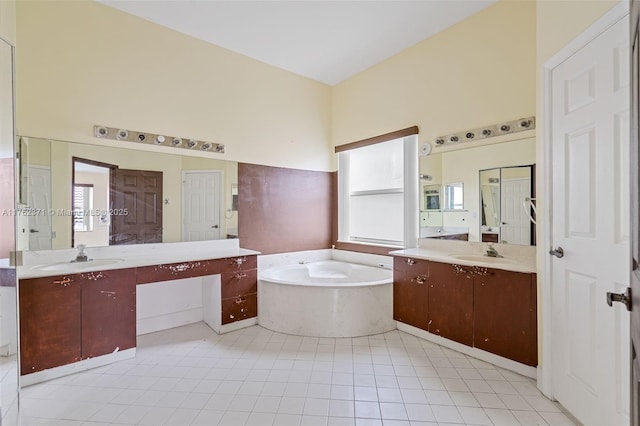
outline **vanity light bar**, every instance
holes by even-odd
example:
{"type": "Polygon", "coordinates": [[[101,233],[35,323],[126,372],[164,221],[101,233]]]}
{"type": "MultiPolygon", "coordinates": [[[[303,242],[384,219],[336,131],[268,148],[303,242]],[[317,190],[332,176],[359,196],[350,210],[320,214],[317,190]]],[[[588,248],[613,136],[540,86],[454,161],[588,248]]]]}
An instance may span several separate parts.
{"type": "Polygon", "coordinates": [[[482,140],[497,136],[525,131],[535,129],[535,116],[525,118],[483,127],[436,138],[434,141],[435,148],[447,145],[453,145],[478,140],[482,140]]]}
{"type": "Polygon", "coordinates": [[[106,126],[94,125],[94,136],[99,138],[141,143],[152,145],[164,146],[209,152],[224,153],[226,147],[222,144],[172,136],[167,136],[155,134],[108,127],[106,126]]]}

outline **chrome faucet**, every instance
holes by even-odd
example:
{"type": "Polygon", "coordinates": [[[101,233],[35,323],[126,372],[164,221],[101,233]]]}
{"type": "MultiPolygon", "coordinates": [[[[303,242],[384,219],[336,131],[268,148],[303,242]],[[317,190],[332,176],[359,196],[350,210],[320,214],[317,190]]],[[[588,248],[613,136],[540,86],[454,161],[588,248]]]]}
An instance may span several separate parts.
{"type": "Polygon", "coordinates": [[[502,258],[503,256],[499,254],[492,244],[489,244],[485,254],[485,256],[497,258],[502,258]]]}
{"type": "Polygon", "coordinates": [[[87,245],[83,244],[78,244],[77,249],[78,247],[78,253],[74,261],[73,259],[72,262],[86,262],[89,260],[88,257],[84,251],[87,245]]]}

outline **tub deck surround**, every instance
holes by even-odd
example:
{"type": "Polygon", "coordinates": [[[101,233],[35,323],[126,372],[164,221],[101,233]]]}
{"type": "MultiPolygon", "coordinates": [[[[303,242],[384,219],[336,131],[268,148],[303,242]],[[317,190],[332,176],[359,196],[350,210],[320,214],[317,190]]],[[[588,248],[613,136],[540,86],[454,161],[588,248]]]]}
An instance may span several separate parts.
{"type": "Polygon", "coordinates": [[[419,241],[419,247],[408,249],[392,251],[389,255],[421,259],[472,267],[476,266],[525,273],[536,273],[536,247],[504,244],[494,244],[495,249],[504,257],[500,259],[495,259],[484,256],[488,246],[487,242],[472,242],[441,240],[434,240],[426,238],[419,241]],[[474,260],[464,259],[465,255],[474,260]]]}
{"type": "Polygon", "coordinates": [[[238,241],[221,240],[204,242],[108,247],[87,250],[89,257],[96,259],[115,258],[118,254],[123,261],[106,264],[100,263],[80,269],[68,260],[75,251],[29,253],[26,265],[18,268],[20,280],[21,350],[23,385],[31,384],[112,362],[135,355],[136,335],[147,333],[205,320],[217,333],[230,331],[257,323],[257,252],[239,248],[238,241]],[[54,271],[41,269],[41,265],[55,265],[54,271]],[[63,354],[54,360],[51,353],[63,354]]]}
{"type": "Polygon", "coordinates": [[[356,337],[383,333],[397,328],[392,316],[392,302],[393,296],[392,271],[388,269],[333,260],[324,260],[308,263],[280,266],[261,271],[259,275],[259,324],[270,330],[303,336],[320,337],[356,337]]]}

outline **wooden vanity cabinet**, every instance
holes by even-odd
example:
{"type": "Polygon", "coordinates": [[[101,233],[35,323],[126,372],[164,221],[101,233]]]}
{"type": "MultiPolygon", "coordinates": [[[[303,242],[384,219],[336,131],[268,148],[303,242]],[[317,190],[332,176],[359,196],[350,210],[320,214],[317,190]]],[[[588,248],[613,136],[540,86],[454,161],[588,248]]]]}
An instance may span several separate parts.
{"type": "Polygon", "coordinates": [[[257,256],[242,256],[240,257],[222,259],[218,261],[218,267],[221,274],[221,324],[228,324],[257,316],[257,256]]]}
{"type": "Polygon", "coordinates": [[[537,323],[536,274],[516,272],[490,268],[457,265],[396,256],[394,260],[394,319],[448,339],[484,350],[530,366],[537,366],[537,323]]]}
{"type": "Polygon", "coordinates": [[[433,262],[429,262],[429,293],[428,316],[428,331],[432,333],[469,346],[473,346],[473,338],[474,278],[468,269],[448,264],[433,262]]]}
{"type": "Polygon", "coordinates": [[[428,326],[428,320],[427,309],[429,298],[429,289],[427,284],[429,273],[429,266],[428,262],[424,260],[401,257],[394,257],[393,311],[395,320],[426,330],[428,326]]]}
{"type": "Polygon", "coordinates": [[[84,273],[20,280],[20,338],[21,374],[23,375],[135,347],[136,343],[136,308],[135,276],[129,269],[84,273]]]}
{"type": "Polygon", "coordinates": [[[537,366],[537,313],[536,274],[529,274],[493,269],[486,269],[486,273],[476,275],[474,279],[474,347],[532,366],[537,366]]]}
{"type": "Polygon", "coordinates": [[[20,280],[19,287],[20,313],[20,363],[22,375],[79,361],[81,360],[81,293],[80,284],[74,275],[66,275],[20,280]]]}

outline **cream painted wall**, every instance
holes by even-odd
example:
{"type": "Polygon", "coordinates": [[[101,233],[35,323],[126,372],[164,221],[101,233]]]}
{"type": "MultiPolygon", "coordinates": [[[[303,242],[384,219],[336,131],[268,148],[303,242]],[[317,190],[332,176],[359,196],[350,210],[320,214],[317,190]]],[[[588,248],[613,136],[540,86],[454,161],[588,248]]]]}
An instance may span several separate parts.
{"type": "Polygon", "coordinates": [[[16,45],[16,0],[2,0],[0,3],[0,36],[13,45],[16,45]]]}
{"type": "Polygon", "coordinates": [[[501,1],[456,25],[412,47],[334,87],[332,106],[332,132],[334,146],[414,125],[420,127],[420,142],[431,141],[438,136],[535,114],[536,3],[532,1],[501,1]]]}
{"type": "Polygon", "coordinates": [[[221,158],[236,161],[323,171],[334,169],[330,141],[330,87],[162,27],[92,1],[22,1],[17,3],[17,35],[20,45],[17,55],[17,107],[18,133],[39,137],[88,143],[106,143],[93,137],[93,125],[98,124],[219,142],[226,145],[227,151],[221,158]]]}

